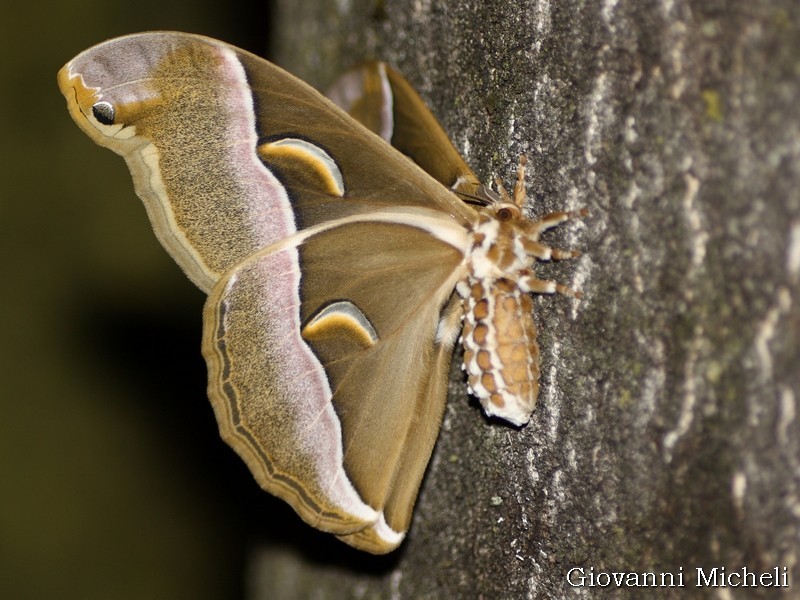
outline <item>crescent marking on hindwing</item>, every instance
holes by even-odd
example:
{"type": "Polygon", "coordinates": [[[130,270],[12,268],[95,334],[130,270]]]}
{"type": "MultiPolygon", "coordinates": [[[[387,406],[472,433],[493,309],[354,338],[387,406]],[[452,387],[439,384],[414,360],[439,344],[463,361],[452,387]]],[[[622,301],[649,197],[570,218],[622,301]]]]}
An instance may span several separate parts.
{"type": "Polygon", "coordinates": [[[337,301],[326,306],[315,315],[305,326],[302,331],[303,337],[307,339],[322,337],[334,330],[345,331],[351,336],[357,339],[364,348],[369,347],[378,342],[379,337],[373,326],[361,310],[353,303],[349,301],[337,301]]]}

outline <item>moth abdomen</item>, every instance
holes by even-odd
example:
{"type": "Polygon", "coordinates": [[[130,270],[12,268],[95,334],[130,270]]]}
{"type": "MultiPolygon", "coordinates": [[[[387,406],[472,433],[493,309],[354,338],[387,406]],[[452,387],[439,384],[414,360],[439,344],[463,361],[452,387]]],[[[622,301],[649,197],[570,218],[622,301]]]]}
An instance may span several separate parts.
{"type": "Polygon", "coordinates": [[[500,417],[516,425],[524,425],[529,420],[538,396],[539,356],[531,297],[521,289],[514,280],[507,278],[494,280],[490,288],[481,281],[474,281],[471,286],[467,304],[462,342],[465,348],[464,367],[467,372],[470,390],[479,399],[487,415],[500,417]]]}

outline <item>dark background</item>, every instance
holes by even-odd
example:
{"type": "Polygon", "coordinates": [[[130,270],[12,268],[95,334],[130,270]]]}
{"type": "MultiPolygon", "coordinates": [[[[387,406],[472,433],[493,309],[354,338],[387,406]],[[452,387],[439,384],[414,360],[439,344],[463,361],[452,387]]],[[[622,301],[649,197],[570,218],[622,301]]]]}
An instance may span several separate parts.
{"type": "Polygon", "coordinates": [[[4,268],[0,337],[3,390],[0,397],[0,598],[238,598],[248,580],[249,598],[641,598],[641,589],[575,590],[564,577],[573,566],[602,571],[668,571],[718,567],[764,571],[786,566],[792,576],[792,589],[651,590],[662,598],[797,598],[800,578],[800,362],[800,6],[795,0],[543,1],[535,0],[278,0],[280,25],[272,28],[261,5],[128,2],[17,5],[2,21],[2,191],[0,195],[0,255],[4,268]],[[547,233],[546,242],[585,251],[569,264],[537,266],[537,273],[583,290],[581,302],[538,296],[534,303],[542,357],[542,394],[530,424],[519,431],[486,419],[466,395],[463,376],[455,365],[442,432],[423,485],[408,540],[390,557],[374,561],[301,524],[289,508],[258,491],[245,467],[219,439],[205,392],[205,369],[199,352],[202,298],[158,245],[122,160],[88,140],[71,121],[55,83],[56,71],[79,51],[114,35],[159,28],[205,33],[269,56],[316,86],[325,84],[346,65],[369,56],[390,60],[420,91],[464,156],[486,182],[494,172],[509,182],[521,152],[529,157],[528,191],[534,214],[586,205],[589,218],[547,233]]]}
{"type": "Polygon", "coordinates": [[[156,242],[140,201],[135,197],[124,161],[95,145],[73,124],[56,84],[56,71],[79,51],[111,37],[150,29],[174,29],[214,36],[263,55],[270,50],[268,2],[117,1],[73,0],[59,3],[19,3],[5,8],[0,36],[2,47],[2,190],[0,194],[0,255],[3,264],[0,340],[0,598],[206,599],[242,597],[243,551],[258,528],[247,522],[252,512],[283,510],[242,476],[246,470],[221,441],[205,393],[205,369],[200,353],[202,295],[182,274],[156,242]]]}

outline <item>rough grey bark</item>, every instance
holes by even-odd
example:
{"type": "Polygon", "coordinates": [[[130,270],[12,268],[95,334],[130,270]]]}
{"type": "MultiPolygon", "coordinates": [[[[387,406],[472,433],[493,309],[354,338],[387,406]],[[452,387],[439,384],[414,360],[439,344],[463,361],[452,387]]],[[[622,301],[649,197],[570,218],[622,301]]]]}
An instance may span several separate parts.
{"type": "Polygon", "coordinates": [[[800,290],[800,5],[793,0],[605,2],[438,0],[355,0],[318,7],[286,0],[276,23],[276,61],[319,86],[328,83],[342,67],[372,56],[391,61],[420,89],[466,158],[486,181],[494,171],[509,181],[521,152],[530,158],[528,189],[535,214],[586,205],[592,213],[585,223],[561,228],[548,239],[555,245],[585,251],[577,261],[540,267],[538,272],[583,290],[584,300],[536,299],[542,354],[542,394],[531,424],[521,431],[486,420],[467,395],[460,370],[454,365],[450,399],[440,439],[423,486],[409,538],[397,554],[376,560],[315,536],[312,545],[293,541],[264,545],[254,553],[251,566],[252,598],[501,598],[642,597],[638,588],[571,588],[565,576],[572,567],[607,571],[684,573],[685,588],[651,588],[652,597],[800,598],[800,436],[798,430],[800,290]],[[765,571],[786,566],[792,588],[695,588],[696,568],[765,571]]]}

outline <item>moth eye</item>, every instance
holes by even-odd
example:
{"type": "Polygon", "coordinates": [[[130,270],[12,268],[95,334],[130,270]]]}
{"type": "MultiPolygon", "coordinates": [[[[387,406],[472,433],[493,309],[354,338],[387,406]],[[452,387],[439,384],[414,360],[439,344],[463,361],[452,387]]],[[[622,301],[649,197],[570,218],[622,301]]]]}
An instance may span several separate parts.
{"type": "Polygon", "coordinates": [[[508,221],[512,218],[513,214],[511,209],[503,207],[497,211],[497,218],[501,221],[508,221]]]}
{"type": "Polygon", "coordinates": [[[108,102],[104,101],[96,102],[92,107],[92,113],[96,120],[102,124],[107,125],[111,125],[114,123],[115,113],[114,107],[108,102]]]}

